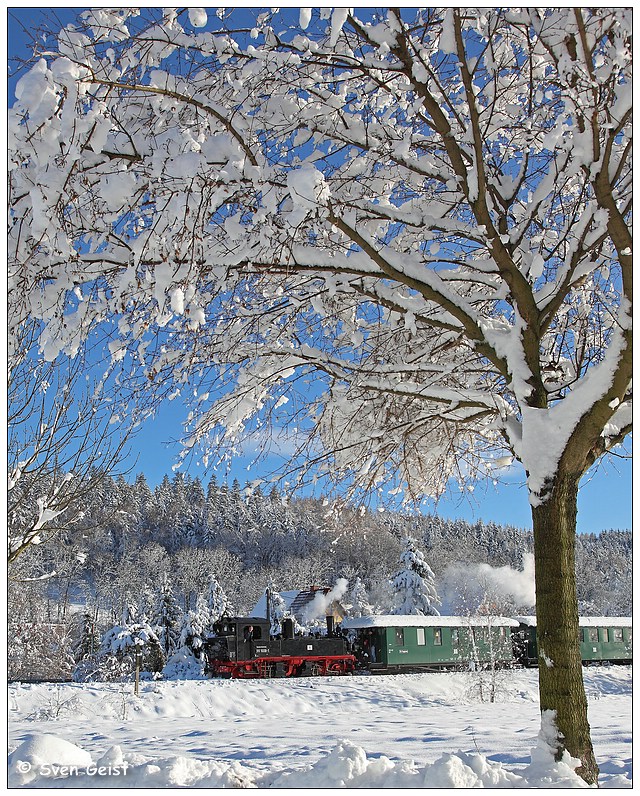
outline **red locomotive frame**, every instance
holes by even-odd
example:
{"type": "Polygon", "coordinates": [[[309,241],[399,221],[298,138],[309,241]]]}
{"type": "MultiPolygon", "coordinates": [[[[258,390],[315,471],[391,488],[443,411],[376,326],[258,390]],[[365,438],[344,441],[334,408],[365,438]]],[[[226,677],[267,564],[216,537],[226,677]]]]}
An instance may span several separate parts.
{"type": "Polygon", "coordinates": [[[310,656],[300,655],[275,656],[261,657],[244,660],[209,660],[209,670],[214,676],[227,677],[238,679],[284,677],[339,675],[349,674],[355,670],[356,658],[350,654],[342,655],[314,655],[310,656]]]}

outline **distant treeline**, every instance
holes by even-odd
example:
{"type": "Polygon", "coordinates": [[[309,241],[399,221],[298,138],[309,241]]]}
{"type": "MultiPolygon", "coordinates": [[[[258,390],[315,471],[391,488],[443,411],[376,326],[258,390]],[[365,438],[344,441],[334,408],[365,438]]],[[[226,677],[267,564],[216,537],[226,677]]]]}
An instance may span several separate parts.
{"type": "MultiPolygon", "coordinates": [[[[199,478],[178,473],[151,489],[142,473],[131,484],[122,477],[103,479],[101,487],[86,496],[81,519],[65,529],[65,515],[58,518],[61,532],[22,555],[10,571],[10,616],[24,621],[64,621],[72,605],[116,622],[127,606],[135,605],[168,574],[183,610],[193,609],[197,594],[205,590],[213,574],[240,613],[251,609],[268,583],[282,590],[334,583],[340,576],[352,583],[359,577],[371,595],[397,571],[404,537],[414,538],[439,580],[452,564],[484,563],[521,569],[523,557],[533,549],[530,531],[483,521],[446,520],[432,514],[418,516],[334,506],[323,499],[306,498],[286,499],[276,488],[267,493],[242,487],[237,480],[228,485],[212,478],[205,486],[199,478]]],[[[631,610],[631,532],[612,530],[578,537],[576,555],[580,609],[583,614],[629,614],[631,610]]],[[[24,517],[10,516],[10,523],[18,524],[28,516],[30,506],[23,506],[24,517]]]]}

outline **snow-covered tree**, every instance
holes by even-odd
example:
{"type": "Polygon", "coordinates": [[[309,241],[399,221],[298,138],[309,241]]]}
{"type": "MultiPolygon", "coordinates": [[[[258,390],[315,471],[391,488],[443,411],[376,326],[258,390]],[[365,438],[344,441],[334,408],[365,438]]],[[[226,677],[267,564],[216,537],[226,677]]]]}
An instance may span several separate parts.
{"type": "Polygon", "coordinates": [[[264,594],[268,602],[268,618],[270,622],[270,635],[275,636],[282,633],[282,623],[284,619],[291,619],[293,622],[294,633],[302,632],[304,629],[295,616],[287,606],[284,599],[273,583],[265,590],[264,594]]]}
{"type": "Polygon", "coordinates": [[[265,596],[268,602],[268,619],[270,624],[269,629],[270,635],[275,636],[282,632],[282,621],[288,614],[288,610],[285,601],[273,584],[265,590],[265,596]]]}
{"type": "Polygon", "coordinates": [[[400,557],[401,568],[392,580],[392,587],[394,599],[394,605],[391,613],[403,615],[416,615],[435,616],[440,615],[436,607],[440,603],[435,584],[435,575],[426,561],[422,552],[417,549],[413,539],[407,538],[404,542],[404,549],[400,557]]]}
{"type": "Polygon", "coordinates": [[[7,675],[10,680],[36,681],[47,680],[67,680],[72,671],[74,663],[72,634],[68,625],[51,623],[41,622],[9,622],[7,629],[8,640],[7,647],[7,675]]]}
{"type": "Polygon", "coordinates": [[[223,615],[233,615],[233,606],[230,600],[214,575],[211,574],[206,594],[206,601],[209,612],[209,627],[216,623],[223,615]]]}
{"type": "Polygon", "coordinates": [[[182,613],[179,605],[173,593],[173,588],[169,576],[165,574],[161,578],[154,606],[150,618],[150,623],[155,630],[167,660],[176,649],[180,638],[182,613]]]}
{"type": "Polygon", "coordinates": [[[77,616],[74,624],[73,655],[75,661],[79,662],[85,657],[94,655],[100,647],[101,639],[94,615],[84,612],[77,616]]]}
{"type": "Polygon", "coordinates": [[[356,577],[354,584],[349,595],[351,606],[349,610],[349,616],[356,617],[368,616],[373,614],[373,608],[370,603],[366,588],[360,577],[356,577]]]}
{"type": "Polygon", "coordinates": [[[157,636],[147,622],[125,622],[115,626],[105,632],[102,638],[99,653],[104,654],[127,654],[140,647],[144,648],[152,664],[157,658],[159,647],[157,636]]]}
{"type": "Polygon", "coordinates": [[[217,577],[231,591],[236,589],[239,582],[242,578],[242,565],[238,558],[222,547],[218,547],[211,549],[184,547],[176,553],[173,559],[174,565],[174,581],[177,592],[183,593],[185,610],[193,608],[198,593],[203,593],[208,589],[212,572],[217,573],[217,577]]]}
{"type": "Polygon", "coordinates": [[[157,636],[149,623],[128,619],[126,613],[121,622],[111,627],[103,634],[99,649],[93,656],[87,656],[75,666],[73,676],[76,681],[101,680],[117,681],[129,678],[135,672],[137,652],[141,654],[140,671],[160,672],[164,664],[164,656],[157,636]]]}
{"type": "Polygon", "coordinates": [[[205,596],[202,594],[198,594],[196,601],[194,610],[187,611],[183,614],[180,629],[179,642],[178,640],[179,647],[187,647],[193,654],[198,661],[202,658],[203,650],[209,628],[210,620],[210,613],[205,596]]]}
{"type": "MultiPolygon", "coordinates": [[[[96,375],[80,355],[73,358],[63,357],[56,363],[45,361],[38,355],[38,337],[42,327],[35,319],[25,319],[9,337],[7,408],[8,432],[8,560],[10,564],[28,548],[77,526],[83,516],[82,505],[88,495],[95,491],[124,458],[129,431],[124,419],[117,429],[110,422],[113,416],[112,397],[104,398],[116,390],[113,374],[96,375]]],[[[123,409],[125,400],[121,394],[123,409]]]]}
{"type": "MultiPolygon", "coordinates": [[[[148,386],[182,390],[191,373],[199,375],[189,441],[214,440],[234,448],[242,434],[272,426],[288,429],[298,473],[370,490],[404,487],[409,496],[440,494],[451,478],[484,477],[515,457],[526,470],[534,530],[540,651],[554,667],[540,667],[540,708],[556,714],[555,756],[569,749],[587,782],[597,781],[579,653],[574,551],[579,479],[604,455],[625,441],[631,427],[632,192],[631,173],[631,13],[628,8],[555,8],[320,10],[233,12],[221,20],[173,9],[87,11],[19,81],[10,115],[10,335],[30,313],[43,322],[40,345],[47,359],[75,350],[82,335],[108,319],[112,358],[140,362],[148,386]]],[[[261,435],[268,454],[273,436],[261,435]]]]}

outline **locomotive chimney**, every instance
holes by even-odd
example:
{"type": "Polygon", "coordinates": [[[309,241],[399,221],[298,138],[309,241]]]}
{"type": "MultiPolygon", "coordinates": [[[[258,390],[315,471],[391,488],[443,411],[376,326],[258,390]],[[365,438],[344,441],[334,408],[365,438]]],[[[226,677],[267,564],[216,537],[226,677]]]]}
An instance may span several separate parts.
{"type": "Polygon", "coordinates": [[[270,606],[270,590],[268,587],[265,589],[266,603],[266,617],[265,617],[269,623],[271,623],[270,606]]]}
{"type": "Polygon", "coordinates": [[[334,617],[331,615],[326,615],[327,635],[329,637],[334,637],[334,617]]]}

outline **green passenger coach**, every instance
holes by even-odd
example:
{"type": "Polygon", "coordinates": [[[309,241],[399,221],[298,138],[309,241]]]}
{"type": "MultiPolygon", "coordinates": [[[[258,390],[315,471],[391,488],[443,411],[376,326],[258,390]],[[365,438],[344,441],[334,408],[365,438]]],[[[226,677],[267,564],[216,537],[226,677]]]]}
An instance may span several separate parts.
{"type": "MultiPolygon", "coordinates": [[[[607,662],[623,664],[632,662],[632,619],[628,617],[579,617],[579,626],[581,656],[584,664],[607,662]]],[[[519,623],[519,629],[516,635],[518,646],[517,658],[526,666],[534,666],[538,664],[537,621],[535,616],[516,617],[519,623]]]]}
{"type": "Polygon", "coordinates": [[[341,627],[354,638],[356,659],[373,671],[432,670],[491,664],[505,666],[514,663],[511,632],[519,626],[515,620],[503,617],[485,616],[466,617],[433,616],[377,615],[344,620],[341,627]]]}

